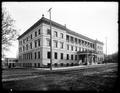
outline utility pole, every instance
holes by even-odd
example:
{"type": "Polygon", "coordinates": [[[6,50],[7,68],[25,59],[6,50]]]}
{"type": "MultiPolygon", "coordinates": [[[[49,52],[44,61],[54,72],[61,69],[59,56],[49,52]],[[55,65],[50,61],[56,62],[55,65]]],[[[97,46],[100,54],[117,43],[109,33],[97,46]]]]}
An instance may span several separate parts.
{"type": "Polygon", "coordinates": [[[106,38],[106,61],[107,59],[107,36],[106,38]]]}
{"type": "Polygon", "coordinates": [[[107,36],[106,38],[106,57],[107,55],[107,36]]]}
{"type": "Polygon", "coordinates": [[[50,14],[50,54],[51,52],[50,61],[50,70],[52,70],[52,33],[51,20],[51,9],[52,9],[51,7],[48,11],[50,14]]]}

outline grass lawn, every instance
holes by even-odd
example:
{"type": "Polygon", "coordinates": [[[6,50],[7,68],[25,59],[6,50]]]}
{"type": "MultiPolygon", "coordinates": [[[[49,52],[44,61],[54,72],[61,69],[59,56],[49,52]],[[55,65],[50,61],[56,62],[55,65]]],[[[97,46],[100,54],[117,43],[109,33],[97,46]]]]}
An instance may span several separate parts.
{"type": "Polygon", "coordinates": [[[18,90],[31,90],[35,91],[42,90],[63,90],[70,91],[72,90],[77,91],[75,90],[84,91],[91,91],[89,90],[96,91],[109,91],[107,92],[112,91],[115,86],[117,77],[116,72],[117,74],[117,70],[115,66],[108,66],[110,67],[102,66],[104,67],[90,68],[78,70],[64,71],[56,71],[43,73],[39,72],[35,72],[31,74],[37,75],[40,77],[25,80],[13,81],[3,82],[3,88],[6,89],[11,90],[9,89],[18,90]],[[90,74],[91,73],[93,74],[90,74]]]}

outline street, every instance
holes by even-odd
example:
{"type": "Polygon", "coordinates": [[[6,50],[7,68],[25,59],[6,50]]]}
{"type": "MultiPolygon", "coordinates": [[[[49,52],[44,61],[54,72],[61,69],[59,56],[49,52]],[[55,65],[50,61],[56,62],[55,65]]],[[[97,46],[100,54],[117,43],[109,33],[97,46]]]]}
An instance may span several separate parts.
{"type": "Polygon", "coordinates": [[[3,89],[9,90],[12,89],[12,91],[19,90],[35,90],[33,91],[42,90],[78,90],[82,91],[87,90],[85,91],[89,90],[98,91],[112,91],[116,82],[117,76],[117,64],[102,64],[104,65],[89,66],[85,66],[73,68],[67,69],[63,68],[65,69],[54,70],[56,69],[55,67],[53,71],[52,71],[40,69],[19,69],[3,70],[2,77],[4,78],[2,79],[3,85],[3,89]]]}

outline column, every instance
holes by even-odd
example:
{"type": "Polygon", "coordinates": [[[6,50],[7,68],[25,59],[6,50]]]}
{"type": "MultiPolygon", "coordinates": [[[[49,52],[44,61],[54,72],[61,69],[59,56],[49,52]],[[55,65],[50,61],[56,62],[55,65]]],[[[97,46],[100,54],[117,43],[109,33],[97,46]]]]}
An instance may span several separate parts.
{"type": "Polygon", "coordinates": [[[88,60],[88,55],[86,53],[86,61],[87,65],[89,65],[88,60]]]}
{"type": "Polygon", "coordinates": [[[94,64],[93,59],[93,54],[92,57],[92,64],[94,64]]]}
{"type": "Polygon", "coordinates": [[[93,64],[93,56],[91,52],[91,64],[93,64]]]}
{"type": "Polygon", "coordinates": [[[95,57],[95,62],[97,65],[97,54],[95,57]]]}

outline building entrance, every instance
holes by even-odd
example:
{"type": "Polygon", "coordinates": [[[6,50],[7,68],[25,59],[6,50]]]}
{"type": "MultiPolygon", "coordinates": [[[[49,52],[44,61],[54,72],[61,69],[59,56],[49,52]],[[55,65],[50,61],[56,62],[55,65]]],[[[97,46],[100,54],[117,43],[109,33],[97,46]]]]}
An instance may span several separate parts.
{"type": "Polygon", "coordinates": [[[89,52],[79,52],[78,54],[79,62],[79,66],[80,64],[85,65],[91,65],[96,63],[96,61],[97,55],[95,53],[89,52]]]}
{"type": "Polygon", "coordinates": [[[79,64],[85,64],[86,63],[85,59],[85,55],[78,55],[79,60],[79,64]]]}

